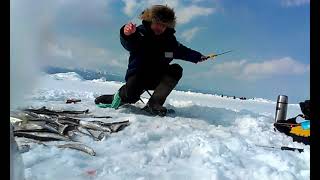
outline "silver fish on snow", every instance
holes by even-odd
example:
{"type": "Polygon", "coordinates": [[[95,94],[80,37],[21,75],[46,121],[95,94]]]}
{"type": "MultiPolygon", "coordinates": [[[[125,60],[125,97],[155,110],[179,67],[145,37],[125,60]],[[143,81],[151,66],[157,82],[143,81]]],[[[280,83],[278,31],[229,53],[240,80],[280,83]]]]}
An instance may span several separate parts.
{"type": "Polygon", "coordinates": [[[46,132],[26,132],[22,130],[20,131],[14,131],[14,136],[19,137],[31,138],[34,139],[42,141],[71,141],[71,139],[69,138],[58,134],[46,132]]]}
{"type": "Polygon", "coordinates": [[[78,150],[86,153],[90,155],[94,156],[96,155],[95,151],[91,148],[82,144],[76,143],[68,143],[70,144],[57,145],[57,147],[62,148],[68,148],[78,150]]]}
{"type": "Polygon", "coordinates": [[[112,130],[108,127],[103,126],[96,123],[95,123],[88,121],[80,121],[80,126],[90,129],[96,130],[99,131],[112,132],[112,130]]]}

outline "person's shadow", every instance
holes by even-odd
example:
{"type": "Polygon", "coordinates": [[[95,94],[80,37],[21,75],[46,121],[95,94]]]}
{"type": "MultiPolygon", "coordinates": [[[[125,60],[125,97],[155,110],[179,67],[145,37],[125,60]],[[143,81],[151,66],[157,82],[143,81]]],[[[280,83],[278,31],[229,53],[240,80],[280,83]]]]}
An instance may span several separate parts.
{"type": "MultiPolygon", "coordinates": [[[[165,105],[168,109],[172,109],[176,112],[172,113],[167,113],[166,117],[176,118],[177,117],[197,119],[200,119],[205,121],[213,125],[230,126],[234,123],[237,118],[238,117],[247,115],[254,118],[260,117],[264,117],[270,120],[270,123],[274,122],[273,121],[272,117],[267,116],[250,111],[246,110],[236,111],[223,108],[210,107],[206,106],[194,105],[183,107],[175,107],[169,104],[165,105]]],[[[120,107],[120,112],[123,113],[136,114],[140,115],[153,116],[148,113],[142,110],[141,111],[141,107],[135,105],[131,105],[127,104],[129,105],[123,105],[121,109],[120,107]]],[[[155,116],[158,117],[160,116],[155,116]]]]}
{"type": "Polygon", "coordinates": [[[265,117],[270,120],[270,124],[273,121],[271,117],[260,114],[247,110],[235,111],[230,109],[213,107],[194,105],[189,106],[185,107],[174,107],[170,105],[166,106],[175,110],[175,114],[170,114],[167,116],[174,117],[179,117],[190,118],[201,119],[213,125],[230,126],[234,123],[237,118],[238,117],[247,115],[253,118],[261,117],[265,117]]]}

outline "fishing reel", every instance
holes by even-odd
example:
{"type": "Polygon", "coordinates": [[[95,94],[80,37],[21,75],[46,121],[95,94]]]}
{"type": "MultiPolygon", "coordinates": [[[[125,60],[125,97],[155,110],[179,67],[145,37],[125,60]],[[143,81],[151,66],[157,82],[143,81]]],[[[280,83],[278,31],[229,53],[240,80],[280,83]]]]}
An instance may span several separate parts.
{"type": "Polygon", "coordinates": [[[229,51],[228,51],[218,54],[209,54],[208,57],[207,55],[205,59],[208,59],[213,58],[217,56],[231,52],[233,51],[231,50],[229,51]]]}

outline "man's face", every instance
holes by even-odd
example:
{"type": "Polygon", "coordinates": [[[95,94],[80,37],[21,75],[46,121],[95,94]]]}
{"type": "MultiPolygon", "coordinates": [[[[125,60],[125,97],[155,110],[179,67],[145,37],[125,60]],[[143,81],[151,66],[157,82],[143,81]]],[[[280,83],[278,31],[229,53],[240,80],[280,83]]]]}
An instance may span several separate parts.
{"type": "Polygon", "coordinates": [[[166,26],[160,23],[152,23],[151,26],[151,28],[155,34],[156,35],[160,35],[166,30],[166,26]]]}

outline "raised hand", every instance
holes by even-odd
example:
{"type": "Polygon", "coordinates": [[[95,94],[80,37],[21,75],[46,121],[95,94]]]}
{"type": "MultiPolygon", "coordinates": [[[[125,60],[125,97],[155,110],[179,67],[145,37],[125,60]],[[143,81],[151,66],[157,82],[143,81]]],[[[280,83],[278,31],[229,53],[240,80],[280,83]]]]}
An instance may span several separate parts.
{"type": "Polygon", "coordinates": [[[124,33],[127,37],[128,36],[132,34],[135,33],[136,29],[136,24],[134,24],[130,22],[129,23],[125,25],[124,29],[124,33]]]}

